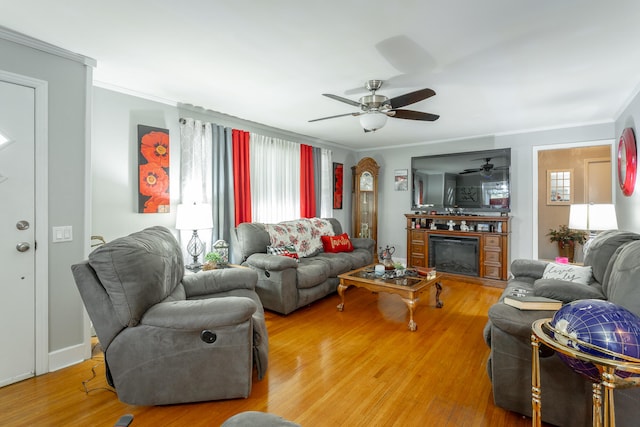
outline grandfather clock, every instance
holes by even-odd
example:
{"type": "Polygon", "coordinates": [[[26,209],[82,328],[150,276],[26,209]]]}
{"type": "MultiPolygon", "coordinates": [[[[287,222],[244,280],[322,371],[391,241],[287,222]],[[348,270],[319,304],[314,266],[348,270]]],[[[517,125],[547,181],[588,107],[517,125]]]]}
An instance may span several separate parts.
{"type": "Polygon", "coordinates": [[[379,167],[373,158],[367,157],[359,161],[357,165],[352,167],[352,175],[353,179],[352,188],[353,233],[354,237],[363,237],[370,238],[377,241],[377,231],[378,177],[379,167]]]}

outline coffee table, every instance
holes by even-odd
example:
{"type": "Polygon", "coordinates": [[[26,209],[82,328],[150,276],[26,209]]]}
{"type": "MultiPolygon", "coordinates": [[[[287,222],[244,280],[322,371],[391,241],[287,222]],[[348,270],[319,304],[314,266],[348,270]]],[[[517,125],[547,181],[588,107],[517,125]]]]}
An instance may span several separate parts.
{"type": "Polygon", "coordinates": [[[391,278],[384,278],[376,275],[374,271],[374,266],[371,265],[339,275],[340,283],[337,288],[341,301],[336,308],[340,311],[344,311],[344,292],[348,287],[353,286],[365,288],[373,292],[382,292],[399,295],[408,307],[409,311],[409,322],[408,327],[410,331],[417,331],[417,325],[414,319],[414,312],[419,299],[420,294],[426,290],[431,286],[435,286],[436,290],[435,300],[437,308],[441,308],[443,304],[439,297],[442,290],[441,280],[442,276],[440,273],[436,273],[435,277],[431,278],[420,276],[412,276],[406,275],[401,277],[391,278]]]}

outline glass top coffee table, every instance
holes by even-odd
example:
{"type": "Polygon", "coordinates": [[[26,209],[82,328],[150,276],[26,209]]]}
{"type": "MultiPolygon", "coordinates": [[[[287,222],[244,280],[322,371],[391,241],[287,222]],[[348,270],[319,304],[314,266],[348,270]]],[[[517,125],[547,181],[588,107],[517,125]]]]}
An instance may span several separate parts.
{"type": "Polygon", "coordinates": [[[414,319],[414,311],[419,299],[420,294],[432,286],[436,287],[436,292],[435,299],[437,308],[441,308],[443,304],[439,297],[442,290],[441,280],[442,276],[439,272],[433,277],[405,275],[400,277],[387,277],[393,274],[386,274],[382,276],[376,275],[373,264],[362,268],[358,269],[339,275],[340,283],[337,288],[341,301],[336,308],[340,311],[344,311],[344,292],[348,287],[353,286],[365,288],[373,292],[382,292],[399,295],[408,307],[410,316],[408,327],[410,331],[417,331],[417,325],[414,319]]]}

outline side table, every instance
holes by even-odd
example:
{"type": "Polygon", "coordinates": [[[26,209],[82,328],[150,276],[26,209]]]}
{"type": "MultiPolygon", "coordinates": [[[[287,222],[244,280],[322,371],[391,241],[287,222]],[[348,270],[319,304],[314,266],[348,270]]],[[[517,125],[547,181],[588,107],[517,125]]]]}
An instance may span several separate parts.
{"type": "Polygon", "coordinates": [[[572,358],[591,363],[597,368],[600,374],[600,381],[593,383],[592,401],[593,411],[592,423],[594,427],[615,427],[614,395],[613,390],[617,388],[628,388],[640,386],[640,377],[634,376],[622,378],[616,372],[640,375],[640,360],[629,358],[625,361],[599,357],[589,354],[568,346],[558,341],[553,338],[553,328],[550,324],[551,318],[537,320],[533,322],[531,339],[532,349],[532,426],[541,427],[541,411],[542,403],[541,398],[542,392],[541,388],[540,375],[539,350],[541,345],[545,345],[553,350],[572,358]],[[604,399],[601,393],[604,389],[604,399]]]}

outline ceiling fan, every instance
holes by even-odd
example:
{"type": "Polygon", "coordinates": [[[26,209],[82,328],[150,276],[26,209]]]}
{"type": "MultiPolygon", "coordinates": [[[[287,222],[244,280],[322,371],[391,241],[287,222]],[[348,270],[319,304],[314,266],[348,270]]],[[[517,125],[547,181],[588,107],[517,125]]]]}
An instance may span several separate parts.
{"type": "Polygon", "coordinates": [[[479,159],[474,159],[474,161],[479,160],[483,160],[486,162],[478,168],[470,169],[466,169],[458,174],[467,174],[480,172],[481,175],[487,177],[492,175],[493,170],[500,170],[507,169],[509,166],[500,166],[496,167],[490,162],[493,158],[483,158],[479,159]]]}
{"type": "Polygon", "coordinates": [[[372,93],[364,96],[357,101],[331,94],[322,94],[325,96],[338,101],[360,108],[361,111],[308,120],[312,122],[346,116],[359,116],[361,125],[366,133],[378,130],[384,126],[388,117],[422,121],[434,121],[438,119],[439,115],[410,110],[405,110],[400,108],[426,99],[435,95],[435,91],[427,88],[412,92],[389,99],[388,97],[376,94],[376,91],[383,85],[383,80],[370,80],[365,83],[365,88],[372,93]]]}

